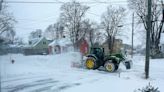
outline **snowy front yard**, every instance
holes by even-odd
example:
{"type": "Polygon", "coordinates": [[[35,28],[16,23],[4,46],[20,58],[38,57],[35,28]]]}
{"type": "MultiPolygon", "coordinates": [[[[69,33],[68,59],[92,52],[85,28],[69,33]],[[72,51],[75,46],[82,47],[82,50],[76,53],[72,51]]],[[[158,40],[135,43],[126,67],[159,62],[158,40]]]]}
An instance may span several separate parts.
{"type": "Polygon", "coordinates": [[[1,67],[0,65],[1,73],[1,80],[2,92],[134,92],[135,89],[141,88],[146,86],[150,82],[153,86],[158,87],[161,92],[164,92],[164,66],[163,68],[164,63],[164,59],[152,60],[151,59],[150,66],[150,78],[147,80],[144,79],[144,57],[142,56],[135,56],[133,59],[133,68],[130,70],[126,70],[124,66],[121,64],[118,71],[114,73],[109,73],[104,71],[94,70],[90,70],[75,68],[71,67],[71,62],[79,62],[81,58],[79,54],[74,52],[70,52],[70,53],[61,54],[57,55],[39,56],[40,55],[30,56],[26,56],[19,54],[14,54],[10,55],[0,56],[0,61],[1,67]],[[12,64],[10,61],[10,59],[14,59],[16,63],[12,64]]]}

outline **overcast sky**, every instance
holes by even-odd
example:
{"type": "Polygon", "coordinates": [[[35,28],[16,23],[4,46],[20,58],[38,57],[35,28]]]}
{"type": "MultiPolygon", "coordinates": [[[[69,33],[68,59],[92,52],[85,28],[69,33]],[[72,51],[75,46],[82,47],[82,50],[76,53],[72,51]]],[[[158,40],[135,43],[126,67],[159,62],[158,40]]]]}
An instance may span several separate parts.
{"type": "MultiPolygon", "coordinates": [[[[29,35],[30,32],[35,30],[37,29],[41,29],[44,31],[48,25],[55,23],[59,17],[60,11],[60,6],[63,4],[59,3],[43,4],[34,3],[36,4],[28,3],[8,3],[9,8],[7,9],[11,12],[12,12],[18,22],[15,26],[15,29],[18,36],[23,37],[25,41],[29,40],[27,39],[29,35]]],[[[87,10],[86,17],[94,21],[99,22],[100,22],[101,18],[101,14],[105,11],[106,11],[106,7],[109,5],[122,6],[127,7],[127,3],[126,0],[105,0],[112,3],[108,4],[103,4],[97,3],[91,4],[87,4],[90,8],[88,12],[87,10]]],[[[127,25],[123,27],[124,31],[125,31],[126,37],[123,37],[124,43],[126,43],[130,44],[131,42],[131,25],[127,25]]],[[[60,1],[64,2],[68,2],[71,0],[31,0],[31,2],[60,2],[60,1]]],[[[76,1],[85,2],[91,2],[106,1],[104,0],[78,0],[76,1]]],[[[8,1],[26,1],[30,2],[30,0],[5,0],[8,1]]],[[[129,23],[131,23],[131,17],[128,17],[126,22],[129,23]]],[[[128,9],[127,12],[127,16],[129,16],[132,14],[128,9]]],[[[86,5],[86,3],[84,4],[86,5]]]]}

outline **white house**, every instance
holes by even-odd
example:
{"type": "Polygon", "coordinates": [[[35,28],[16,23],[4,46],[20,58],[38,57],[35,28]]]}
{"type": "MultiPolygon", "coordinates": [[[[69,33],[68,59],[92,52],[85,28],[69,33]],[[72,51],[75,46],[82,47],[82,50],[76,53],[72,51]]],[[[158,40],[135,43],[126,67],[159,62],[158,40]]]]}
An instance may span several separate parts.
{"type": "Polygon", "coordinates": [[[52,54],[57,54],[65,52],[72,51],[73,50],[73,46],[71,41],[67,38],[60,38],[62,39],[55,40],[49,44],[49,53],[52,54]]]}
{"type": "Polygon", "coordinates": [[[160,49],[163,54],[164,52],[164,33],[161,33],[160,44],[160,49]]]}

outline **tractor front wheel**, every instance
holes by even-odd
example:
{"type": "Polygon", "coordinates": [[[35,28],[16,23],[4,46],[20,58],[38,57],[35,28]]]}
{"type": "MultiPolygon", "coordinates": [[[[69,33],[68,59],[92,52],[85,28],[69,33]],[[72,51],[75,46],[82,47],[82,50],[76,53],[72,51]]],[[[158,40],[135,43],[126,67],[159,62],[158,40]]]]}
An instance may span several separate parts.
{"type": "Polygon", "coordinates": [[[110,60],[106,62],[105,62],[104,66],[107,71],[110,72],[114,72],[116,68],[114,63],[110,62],[112,61],[110,60]]]}
{"type": "Polygon", "coordinates": [[[89,69],[97,69],[98,67],[98,65],[95,58],[91,57],[88,57],[85,63],[86,68],[89,69]]]}

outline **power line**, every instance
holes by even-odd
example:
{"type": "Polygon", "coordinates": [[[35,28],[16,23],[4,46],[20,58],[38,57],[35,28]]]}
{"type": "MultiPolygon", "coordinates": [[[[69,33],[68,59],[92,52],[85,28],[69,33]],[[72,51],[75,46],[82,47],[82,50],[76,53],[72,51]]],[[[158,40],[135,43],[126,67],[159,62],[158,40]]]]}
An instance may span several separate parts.
{"type": "Polygon", "coordinates": [[[65,2],[37,2],[31,1],[33,2],[29,1],[4,1],[7,3],[15,3],[20,4],[18,3],[23,4],[21,3],[30,4],[61,4],[65,2]]]}
{"type": "MultiPolygon", "coordinates": [[[[40,20],[36,20],[22,19],[23,18],[17,20],[24,21],[31,21],[33,25],[34,24],[38,24],[38,22],[51,22],[49,21],[53,22],[51,18],[54,18],[54,16],[51,16],[47,18],[42,18],[42,20],[38,19],[40,20]]],[[[95,16],[101,18],[101,15],[90,12],[85,12],[87,13],[95,16]]],[[[128,26],[132,24],[133,23],[126,23],[121,25],[125,26],[128,26]]],[[[141,24],[137,22],[135,23],[133,24],[141,24]]],[[[160,21],[160,20],[159,19],[159,21],[160,21]]],[[[55,21],[54,20],[54,22],[55,22],[55,21]]],[[[141,21],[141,23],[142,23],[142,22],[141,21]]]]}
{"type": "MultiPolygon", "coordinates": [[[[55,23],[55,21],[51,20],[29,20],[30,21],[25,23],[31,25],[36,25],[37,24],[38,25],[40,23],[55,23]]],[[[18,19],[18,22],[23,21],[29,21],[25,19],[18,19]]]]}
{"type": "Polygon", "coordinates": [[[92,15],[93,15],[97,17],[101,17],[102,16],[91,12],[85,12],[92,15]]]}
{"type": "Polygon", "coordinates": [[[27,28],[21,27],[17,27],[17,29],[21,29],[28,30],[36,30],[38,28],[27,28]]]}
{"type": "Polygon", "coordinates": [[[64,3],[58,0],[54,0],[61,3],[64,3]]]}
{"type": "MultiPolygon", "coordinates": [[[[58,2],[60,1],[46,2],[41,2],[27,1],[4,1],[7,3],[11,3],[12,4],[13,3],[20,4],[18,3],[23,4],[21,3],[28,4],[59,4],[68,3],[72,3],[70,2],[60,2],[62,1],[58,2]]],[[[95,2],[80,2],[78,3],[89,4],[98,4],[96,3],[101,4],[115,4],[113,3],[117,4],[121,4],[125,3],[126,5],[127,1],[115,1],[111,2],[103,1],[105,2],[99,1],[101,2],[97,2],[93,1],[95,2]]]]}
{"type": "Polygon", "coordinates": [[[57,16],[52,15],[54,16],[44,17],[40,18],[39,20],[39,18],[35,19],[37,18],[33,19],[23,18],[15,18],[22,21],[38,21],[36,22],[44,21],[52,21],[53,18],[55,21],[55,17],[57,16]],[[50,19],[51,20],[49,20],[49,19],[50,19]]]}
{"type": "Polygon", "coordinates": [[[92,0],[96,2],[101,3],[101,1],[97,0],[92,0]]]}
{"type": "MultiPolygon", "coordinates": [[[[89,14],[93,15],[97,17],[101,17],[102,16],[91,12],[86,12],[89,14]]],[[[132,23],[124,23],[126,24],[121,24],[124,26],[132,25],[132,23]]],[[[143,22],[138,23],[139,22],[133,23],[135,24],[139,24],[143,22]]]]}
{"type": "MultiPolygon", "coordinates": [[[[70,2],[64,2],[57,0],[56,0],[52,2],[42,2],[28,1],[5,1],[6,3],[15,4],[59,4],[68,3],[72,3],[70,2]]],[[[109,4],[114,3],[112,4],[116,3],[114,4],[118,3],[117,4],[119,3],[121,4],[124,3],[128,3],[125,1],[121,1],[109,2],[105,2],[107,1],[103,2],[99,1],[100,2],[95,2],[91,1],[93,2],[80,2],[78,3],[87,4],[97,4],[95,5],[102,4],[109,4]]],[[[98,17],[102,16],[100,15],[89,12],[88,13],[98,17]]],[[[46,22],[50,21],[46,19],[47,20],[40,20],[43,21],[48,21],[46,22]]],[[[18,19],[21,20],[25,20],[23,19],[18,19]]],[[[32,23],[32,24],[36,24],[34,23],[36,22],[32,23]]],[[[27,29],[26,27],[25,29],[27,29]]],[[[28,29],[29,29],[29,28],[28,27],[28,29]]]]}

